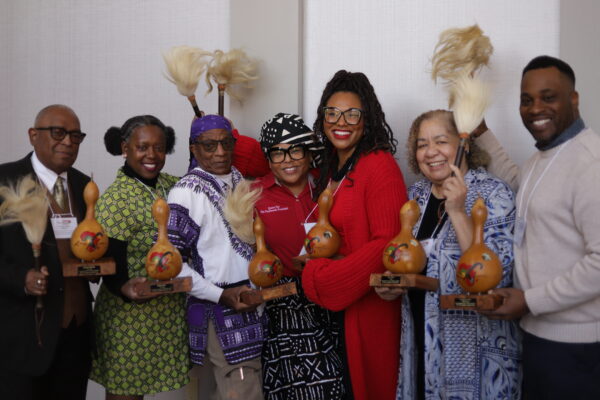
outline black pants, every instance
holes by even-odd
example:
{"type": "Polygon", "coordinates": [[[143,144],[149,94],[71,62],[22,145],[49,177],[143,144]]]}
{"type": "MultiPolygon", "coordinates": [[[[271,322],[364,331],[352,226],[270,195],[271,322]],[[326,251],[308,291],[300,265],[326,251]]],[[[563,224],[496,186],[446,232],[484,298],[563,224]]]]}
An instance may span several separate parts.
{"type": "Polygon", "coordinates": [[[524,400],[546,400],[561,399],[577,400],[600,399],[600,342],[592,343],[565,343],[551,341],[534,336],[525,332],[523,341],[524,393],[524,400]]]}
{"type": "Polygon", "coordinates": [[[86,396],[88,379],[91,364],[90,351],[90,324],[87,322],[78,327],[73,323],[61,332],[52,363],[44,375],[36,377],[17,374],[10,371],[0,371],[0,400],[85,400],[86,396]]]}

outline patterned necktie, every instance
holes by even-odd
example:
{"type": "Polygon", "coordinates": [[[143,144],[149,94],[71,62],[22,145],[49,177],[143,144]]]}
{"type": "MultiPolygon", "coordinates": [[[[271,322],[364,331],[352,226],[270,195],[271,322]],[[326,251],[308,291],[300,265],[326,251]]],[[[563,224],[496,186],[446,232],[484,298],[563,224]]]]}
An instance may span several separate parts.
{"type": "Polygon", "coordinates": [[[63,184],[64,178],[63,178],[59,176],[58,177],[53,188],[53,196],[56,202],[59,206],[60,208],[64,210],[66,206],[66,203],[65,192],[63,184]]]}

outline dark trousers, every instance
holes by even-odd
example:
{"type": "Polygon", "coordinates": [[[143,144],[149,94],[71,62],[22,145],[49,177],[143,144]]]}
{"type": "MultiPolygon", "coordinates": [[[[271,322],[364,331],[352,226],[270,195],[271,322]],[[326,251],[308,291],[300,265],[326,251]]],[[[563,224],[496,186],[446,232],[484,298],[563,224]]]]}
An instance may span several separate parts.
{"type": "Polygon", "coordinates": [[[89,322],[77,327],[73,322],[67,329],[62,329],[52,363],[44,375],[35,377],[17,374],[10,371],[0,371],[0,400],[85,400],[86,396],[88,378],[91,364],[90,351],[90,331],[89,322]]]}
{"type": "Polygon", "coordinates": [[[523,356],[524,400],[546,400],[561,399],[577,400],[600,399],[600,342],[592,343],[568,343],[556,342],[540,338],[525,332],[523,343],[523,356]]]}

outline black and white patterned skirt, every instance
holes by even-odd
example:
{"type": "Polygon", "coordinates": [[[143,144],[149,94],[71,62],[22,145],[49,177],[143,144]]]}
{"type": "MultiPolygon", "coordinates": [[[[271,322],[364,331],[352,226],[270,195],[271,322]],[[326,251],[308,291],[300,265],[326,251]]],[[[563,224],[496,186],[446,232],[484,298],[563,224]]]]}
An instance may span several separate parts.
{"type": "Polygon", "coordinates": [[[298,290],[298,294],[269,301],[266,307],[269,321],[267,338],[262,351],[264,395],[266,400],[327,400],[344,398],[343,369],[340,344],[340,326],[333,320],[331,312],[311,302],[304,296],[299,277],[283,277],[278,284],[295,282],[298,290]]]}

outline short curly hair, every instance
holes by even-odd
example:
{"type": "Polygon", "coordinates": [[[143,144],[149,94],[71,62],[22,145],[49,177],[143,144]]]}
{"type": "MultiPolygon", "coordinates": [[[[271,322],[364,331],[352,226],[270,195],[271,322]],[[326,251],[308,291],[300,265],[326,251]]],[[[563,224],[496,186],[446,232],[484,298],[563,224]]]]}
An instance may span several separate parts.
{"type": "MultiPolygon", "coordinates": [[[[408,164],[412,172],[416,174],[421,174],[416,157],[418,134],[422,124],[425,121],[436,119],[445,123],[449,132],[458,136],[458,131],[451,111],[443,110],[440,109],[428,111],[418,116],[412,123],[406,145],[408,164]]],[[[472,135],[469,140],[469,151],[466,155],[467,164],[469,169],[475,169],[479,167],[487,168],[490,161],[490,155],[476,144],[472,135]]]]}

